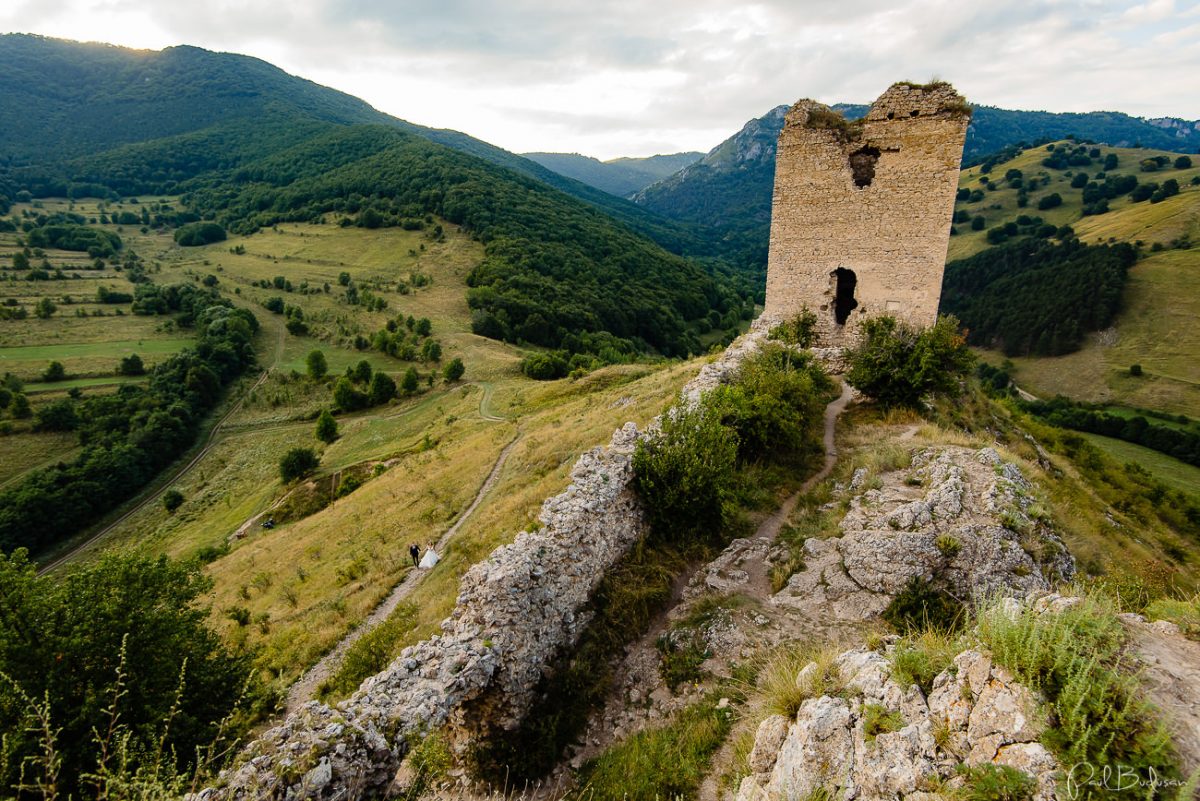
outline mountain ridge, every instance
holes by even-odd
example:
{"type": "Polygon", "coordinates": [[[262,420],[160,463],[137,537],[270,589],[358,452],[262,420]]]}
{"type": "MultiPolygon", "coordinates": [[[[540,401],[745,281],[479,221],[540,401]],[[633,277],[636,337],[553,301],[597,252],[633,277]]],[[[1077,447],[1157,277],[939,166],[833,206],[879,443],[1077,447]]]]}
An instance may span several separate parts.
{"type": "MultiPolygon", "coordinates": [[[[702,160],[634,194],[634,202],[662,216],[713,228],[724,243],[734,243],[745,259],[761,271],[766,260],[774,170],[775,144],[788,106],[777,106],[762,116],[748,121],[739,131],[712,149],[702,160]]],[[[1200,150],[1200,122],[1167,117],[1148,120],[1117,112],[1061,113],[1038,111],[1016,111],[977,104],[968,132],[963,160],[964,167],[975,164],[1018,143],[1046,142],[1073,136],[1117,147],[1133,145],[1182,152],[1200,150]]],[[[852,119],[865,113],[867,105],[840,103],[831,107],[852,119]]]]}
{"type": "Polygon", "coordinates": [[[703,157],[703,153],[691,152],[663,154],[640,158],[634,157],[623,157],[604,161],[577,153],[529,152],[520,155],[560,174],[583,182],[614,195],[625,198],[641,189],[672,174],[703,157]]]}
{"type": "MultiPolygon", "coordinates": [[[[625,200],[548,169],[535,162],[458,131],[421,126],[379,111],[356,97],[291,74],[261,59],[184,45],[153,51],[16,33],[0,35],[0,94],[15,100],[0,107],[0,173],[4,164],[39,179],[54,179],[46,189],[70,189],[70,174],[104,163],[139,182],[127,180],[119,191],[130,194],[164,191],[165,178],[142,169],[147,160],[124,148],[144,148],[148,142],[159,142],[158,155],[175,159],[175,181],[194,176],[187,159],[178,158],[175,146],[195,147],[197,138],[221,141],[215,152],[224,166],[264,156],[264,145],[289,147],[321,125],[385,124],[526,175],[589,204],[673,252],[685,255],[713,255],[718,248],[694,225],[660,217],[625,200]],[[261,127],[257,136],[240,135],[241,129],[261,127]]],[[[77,189],[82,194],[97,191],[93,179],[77,189]]]]}

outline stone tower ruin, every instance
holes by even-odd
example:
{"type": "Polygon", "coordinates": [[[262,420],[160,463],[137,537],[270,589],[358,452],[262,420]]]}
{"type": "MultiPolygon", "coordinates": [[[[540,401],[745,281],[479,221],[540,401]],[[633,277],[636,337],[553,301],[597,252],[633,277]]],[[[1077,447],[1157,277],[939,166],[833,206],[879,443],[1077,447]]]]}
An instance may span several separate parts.
{"type": "Polygon", "coordinates": [[[856,343],[860,319],[886,313],[923,328],[936,320],[960,164],[970,110],[965,100],[947,82],[922,85],[895,83],[870,108],[863,120],[850,121],[821,103],[801,99],[789,111],[778,142],[764,321],[786,320],[806,307],[817,315],[817,347],[840,348],[856,343]]]}

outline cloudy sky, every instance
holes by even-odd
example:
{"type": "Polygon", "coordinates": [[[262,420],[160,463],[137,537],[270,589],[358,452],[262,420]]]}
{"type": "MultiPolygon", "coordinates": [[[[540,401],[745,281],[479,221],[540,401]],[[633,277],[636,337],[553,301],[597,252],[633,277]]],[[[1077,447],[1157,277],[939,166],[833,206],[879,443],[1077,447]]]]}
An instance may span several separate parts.
{"type": "Polygon", "coordinates": [[[1080,111],[1111,109],[1139,115],[1200,118],[1200,0],[1041,0],[764,0],[752,3],[710,0],[290,0],[8,0],[0,6],[0,29],[154,49],[184,43],[261,57],[291,72],[363,98],[381,110],[420,124],[458,129],[517,152],[537,150],[576,152],[603,158],[712,148],[750,118],[804,96],[831,102],[869,102],[894,80],[944,78],[975,102],[1011,108],[1080,111]]]}

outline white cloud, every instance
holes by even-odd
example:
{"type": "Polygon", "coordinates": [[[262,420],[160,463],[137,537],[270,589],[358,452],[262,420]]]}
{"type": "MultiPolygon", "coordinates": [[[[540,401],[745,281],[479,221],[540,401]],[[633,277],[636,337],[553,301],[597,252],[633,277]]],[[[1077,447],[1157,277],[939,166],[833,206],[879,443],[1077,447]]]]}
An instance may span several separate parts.
{"type": "Polygon", "coordinates": [[[259,56],[289,71],[362,97],[380,109],[420,124],[456,128],[513,150],[563,150],[607,157],[679,150],[706,150],[740,127],[746,119],[803,96],[827,101],[869,102],[895,79],[949,79],[973,101],[1008,107],[1074,111],[1113,109],[1137,114],[1200,117],[1200,37],[1194,25],[1198,4],[1159,0],[1113,3],[1094,0],[897,0],[802,0],[770,0],[733,4],[723,0],[511,0],[294,0],[286,4],[249,0],[211,0],[205,3],[132,0],[19,0],[0,9],[0,28],[146,47],[185,43],[259,56]]]}

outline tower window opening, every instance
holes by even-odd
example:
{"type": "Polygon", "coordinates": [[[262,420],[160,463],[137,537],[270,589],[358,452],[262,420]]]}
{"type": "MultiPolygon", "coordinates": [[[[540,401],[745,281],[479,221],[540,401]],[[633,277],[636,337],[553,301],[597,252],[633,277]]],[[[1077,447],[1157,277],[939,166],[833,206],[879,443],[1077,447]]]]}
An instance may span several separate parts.
{"type": "Polygon", "coordinates": [[[835,280],[834,317],[838,325],[844,325],[850,314],[859,305],[854,295],[857,282],[856,274],[848,268],[840,267],[830,273],[835,280]]]}
{"type": "Polygon", "coordinates": [[[867,145],[849,155],[849,162],[856,187],[862,188],[871,184],[875,174],[875,166],[881,153],[880,149],[867,145]]]}

